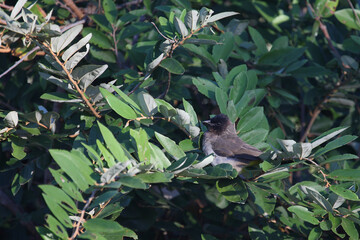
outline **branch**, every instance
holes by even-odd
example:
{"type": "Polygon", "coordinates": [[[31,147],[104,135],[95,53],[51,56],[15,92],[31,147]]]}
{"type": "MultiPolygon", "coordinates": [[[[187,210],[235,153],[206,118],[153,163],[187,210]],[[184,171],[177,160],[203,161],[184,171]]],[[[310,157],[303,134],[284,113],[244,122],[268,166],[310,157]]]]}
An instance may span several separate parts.
{"type": "Polygon", "coordinates": [[[74,12],[79,19],[83,19],[85,15],[84,14],[76,5],[72,0],[64,0],[65,4],[74,12]]]}
{"type": "Polygon", "coordinates": [[[4,206],[10,211],[19,219],[21,224],[26,227],[27,230],[37,239],[41,239],[39,235],[36,230],[35,225],[25,217],[23,216],[26,214],[20,206],[19,206],[13,201],[8,197],[8,195],[1,190],[0,191],[0,204],[4,206]]]}
{"type": "Polygon", "coordinates": [[[75,88],[77,92],[78,92],[85,103],[89,108],[95,117],[96,116],[97,118],[101,118],[101,115],[95,110],[93,106],[89,101],[85,95],[84,91],[82,91],[75,80],[73,80],[72,76],[65,66],[59,59],[57,55],[53,52],[51,48],[46,42],[42,43],[47,49],[56,61],[62,68],[66,74],[68,78],[72,84],[75,88]]]}
{"type": "Polygon", "coordinates": [[[41,48],[37,46],[35,47],[25,55],[7,70],[3,73],[0,75],[0,79],[1,78],[11,71],[27,58],[29,55],[36,51],[40,49],[41,48]]]}
{"type": "Polygon", "coordinates": [[[325,182],[326,182],[326,186],[325,187],[327,188],[331,186],[330,182],[328,181],[326,177],[328,176],[322,171],[322,167],[316,163],[316,162],[309,158],[303,158],[307,161],[308,161],[317,167],[319,172],[321,173],[323,177],[325,182]]]}
{"type": "Polygon", "coordinates": [[[98,190],[94,190],[94,192],[93,190],[89,199],[88,199],[81,212],[80,218],[79,219],[76,225],[76,226],[75,230],[73,234],[69,239],[71,240],[76,238],[79,233],[79,231],[81,223],[84,219],[84,217],[86,210],[92,201],[95,197],[95,195],[97,191],[98,190]]]}

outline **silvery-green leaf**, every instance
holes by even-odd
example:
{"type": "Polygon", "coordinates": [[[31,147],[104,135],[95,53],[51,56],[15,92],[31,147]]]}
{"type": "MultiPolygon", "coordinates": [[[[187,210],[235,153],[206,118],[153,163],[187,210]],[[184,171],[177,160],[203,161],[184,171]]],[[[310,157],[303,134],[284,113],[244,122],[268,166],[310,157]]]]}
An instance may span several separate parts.
{"type": "Polygon", "coordinates": [[[103,183],[109,183],[125,169],[130,162],[128,161],[124,162],[119,162],[114,165],[109,169],[101,176],[100,181],[103,183]]]}
{"type": "Polygon", "coordinates": [[[175,120],[179,125],[184,126],[188,124],[190,124],[191,120],[190,122],[190,115],[186,112],[185,111],[180,109],[176,109],[177,114],[174,118],[175,120]]]}
{"type": "Polygon", "coordinates": [[[38,111],[33,111],[35,112],[31,112],[23,115],[25,119],[31,122],[38,123],[39,123],[42,118],[42,114],[38,111]]]}
{"type": "Polygon", "coordinates": [[[79,86],[83,89],[85,89],[96,79],[108,68],[108,65],[101,65],[103,66],[95,65],[85,65],[74,69],[72,73],[72,75],[76,81],[77,80],[80,81],[79,86]]]}
{"type": "Polygon", "coordinates": [[[217,41],[209,39],[198,39],[190,38],[185,41],[185,44],[195,44],[202,45],[200,44],[212,45],[216,45],[221,44],[217,42],[217,41]]]}
{"type": "Polygon", "coordinates": [[[209,9],[205,7],[202,7],[199,12],[199,17],[198,22],[200,26],[202,26],[206,25],[208,20],[211,16],[213,14],[213,10],[209,9]]]}
{"type": "Polygon", "coordinates": [[[55,123],[58,118],[59,120],[60,115],[58,113],[54,112],[48,112],[44,114],[43,115],[41,121],[44,125],[50,129],[55,129],[55,123]]]}
{"type": "Polygon", "coordinates": [[[198,136],[200,132],[200,128],[196,126],[189,125],[189,127],[187,129],[190,134],[191,137],[194,138],[198,136]]]}
{"type": "Polygon", "coordinates": [[[75,44],[70,47],[63,53],[62,58],[65,62],[66,61],[76,52],[88,43],[92,36],[92,34],[90,33],[87,35],[75,44]]]}
{"type": "Polygon", "coordinates": [[[60,36],[59,37],[51,38],[51,47],[53,52],[57,53],[59,52],[69,45],[81,31],[83,27],[83,25],[76,25],[65,32],[60,36]]]}
{"type": "Polygon", "coordinates": [[[228,11],[230,12],[224,12],[217,14],[214,15],[209,18],[207,22],[209,23],[214,22],[227,17],[233,16],[239,14],[238,12],[228,11]]]}
{"type": "Polygon", "coordinates": [[[13,9],[11,13],[10,18],[16,19],[15,18],[20,12],[22,8],[25,4],[28,1],[26,0],[18,0],[13,9]]]}
{"type": "Polygon", "coordinates": [[[143,111],[147,116],[151,116],[155,115],[158,111],[157,105],[153,97],[149,94],[144,92],[140,92],[137,96],[140,106],[143,111]]]}
{"type": "Polygon", "coordinates": [[[226,62],[222,59],[220,59],[220,63],[218,65],[219,72],[221,76],[225,79],[226,79],[226,77],[228,74],[228,70],[226,62]]]}
{"type": "Polygon", "coordinates": [[[76,93],[72,88],[71,84],[68,83],[63,80],[51,75],[46,73],[40,72],[40,76],[46,80],[60,87],[70,93],[76,93]]]}
{"type": "Polygon", "coordinates": [[[330,133],[327,133],[327,132],[323,134],[319,137],[314,140],[311,144],[312,144],[312,148],[314,148],[318,146],[332,138],[337,135],[346,130],[349,127],[338,127],[340,128],[333,129],[328,132],[330,133]],[[325,136],[322,136],[323,135],[325,136]]]}
{"type": "Polygon", "coordinates": [[[160,44],[159,50],[163,53],[167,53],[171,50],[172,44],[169,40],[165,40],[164,42],[160,44]]]}
{"type": "Polygon", "coordinates": [[[195,10],[192,10],[188,12],[187,13],[185,16],[185,23],[190,30],[193,31],[197,29],[197,23],[199,16],[199,12],[195,10]]]}
{"type": "MultiPolygon", "coordinates": [[[[66,79],[66,74],[61,70],[63,69],[58,69],[59,71],[52,69],[54,68],[49,68],[45,65],[41,63],[38,64],[38,65],[41,71],[43,71],[49,73],[49,74],[58,76],[65,77],[66,79]]],[[[48,60],[52,59],[51,58],[50,56],[46,55],[45,54],[45,59],[48,60]]],[[[60,68],[60,65],[56,65],[59,66],[60,68]]]]}
{"type": "Polygon", "coordinates": [[[295,144],[297,143],[293,140],[283,140],[277,139],[278,142],[284,151],[288,153],[292,153],[294,152],[293,147],[294,143],[295,144]]]}
{"type": "Polygon", "coordinates": [[[301,159],[308,157],[311,153],[312,149],[312,147],[311,143],[297,143],[293,145],[293,149],[295,154],[301,159]]]}
{"type": "Polygon", "coordinates": [[[0,18],[1,18],[7,22],[10,22],[11,20],[11,19],[1,8],[0,10],[0,18]]]}
{"type": "Polygon", "coordinates": [[[146,71],[148,72],[152,72],[160,63],[162,60],[164,56],[164,53],[161,53],[163,54],[159,54],[161,55],[159,56],[150,63],[148,64],[147,69],[146,71]]]}
{"type": "Polygon", "coordinates": [[[205,157],[202,161],[196,164],[192,165],[192,167],[197,168],[202,168],[212,163],[214,159],[214,156],[212,155],[208,155],[210,156],[205,157]]]}
{"type": "Polygon", "coordinates": [[[86,44],[86,51],[84,52],[78,52],[73,55],[65,64],[65,67],[69,70],[70,70],[77,66],[77,65],[88,53],[90,48],[90,44],[86,44]]]}
{"type": "Polygon", "coordinates": [[[333,211],[331,204],[316,190],[313,188],[306,186],[302,186],[300,185],[299,187],[301,191],[302,191],[310,198],[316,203],[320,206],[324,208],[326,210],[332,213],[333,211]]]}
{"type": "Polygon", "coordinates": [[[14,128],[18,125],[18,113],[15,111],[11,111],[5,116],[4,121],[7,127],[14,128]]]}
{"type": "Polygon", "coordinates": [[[226,26],[227,31],[231,32],[235,35],[241,35],[247,27],[249,23],[248,21],[240,20],[236,19],[232,19],[228,25],[227,24],[227,28],[226,26]]]}
{"type": "Polygon", "coordinates": [[[47,15],[44,20],[45,20],[45,23],[48,23],[49,22],[52,15],[53,9],[51,9],[51,10],[47,15]]]}
{"type": "Polygon", "coordinates": [[[85,92],[88,97],[91,98],[93,103],[95,103],[102,99],[103,97],[100,92],[99,87],[100,86],[94,86],[90,85],[90,87],[89,85],[85,92]]]}
{"type": "Polygon", "coordinates": [[[174,24],[177,31],[179,33],[184,37],[186,37],[188,35],[188,31],[185,25],[179,18],[175,17],[174,20],[174,24]]]}

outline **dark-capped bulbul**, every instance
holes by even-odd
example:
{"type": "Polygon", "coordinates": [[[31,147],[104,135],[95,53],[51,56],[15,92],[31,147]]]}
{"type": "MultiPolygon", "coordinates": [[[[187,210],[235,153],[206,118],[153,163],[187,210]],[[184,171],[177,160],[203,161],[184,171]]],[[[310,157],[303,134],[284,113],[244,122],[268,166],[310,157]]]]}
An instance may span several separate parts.
{"type": "Polygon", "coordinates": [[[261,151],[254,147],[246,143],[238,137],[236,133],[235,124],[231,122],[227,116],[223,114],[219,114],[209,120],[203,121],[208,130],[204,134],[202,142],[202,148],[203,152],[207,155],[214,154],[215,158],[212,163],[212,165],[215,165],[223,163],[227,163],[231,165],[235,169],[239,172],[246,166],[251,165],[256,162],[261,161],[259,157],[262,153],[261,151]]]}

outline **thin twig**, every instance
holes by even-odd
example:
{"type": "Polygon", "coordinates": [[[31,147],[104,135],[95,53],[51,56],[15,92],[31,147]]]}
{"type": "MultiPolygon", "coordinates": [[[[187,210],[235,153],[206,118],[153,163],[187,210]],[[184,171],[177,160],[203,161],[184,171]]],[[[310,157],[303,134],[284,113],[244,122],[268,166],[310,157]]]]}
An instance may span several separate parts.
{"type": "Polygon", "coordinates": [[[350,0],[347,0],[347,1],[350,6],[357,21],[358,25],[359,27],[360,25],[360,20],[358,16],[355,11],[354,7],[350,0]]]}
{"type": "Polygon", "coordinates": [[[168,82],[165,92],[164,92],[157,97],[158,99],[162,99],[165,98],[166,94],[167,95],[170,88],[171,80],[171,74],[172,73],[168,72],[168,82]]]}
{"type": "Polygon", "coordinates": [[[12,11],[14,7],[13,6],[9,6],[5,4],[1,3],[0,4],[0,8],[8,9],[6,10],[12,11]]]}
{"type": "Polygon", "coordinates": [[[133,5],[137,5],[143,2],[141,1],[143,0],[135,0],[121,4],[118,6],[117,7],[118,11],[119,10],[125,7],[129,7],[133,5]]]}
{"type": "Polygon", "coordinates": [[[40,49],[40,48],[41,47],[37,46],[35,47],[26,54],[13,65],[3,73],[0,75],[0,79],[1,78],[11,71],[27,58],[29,55],[36,51],[40,49]]]}
{"type": "MultiPolygon", "coordinates": [[[[152,23],[155,27],[161,36],[173,43],[172,46],[171,51],[166,54],[162,59],[159,64],[159,66],[161,62],[167,58],[172,56],[173,51],[178,47],[184,44],[186,40],[190,38],[195,34],[204,28],[208,26],[206,25],[204,25],[200,27],[194,31],[191,31],[189,35],[184,37],[182,37],[181,41],[176,41],[167,37],[162,34],[154,23],[152,23]]],[[[139,82],[128,94],[128,96],[130,95],[138,89],[142,83],[143,82],[139,82]]]]}
{"type": "Polygon", "coordinates": [[[95,117],[96,116],[97,118],[101,118],[101,115],[97,112],[93,106],[89,101],[85,95],[85,92],[81,90],[77,82],[73,79],[71,74],[65,66],[59,59],[57,55],[53,52],[51,48],[46,42],[42,43],[47,49],[53,57],[57,63],[61,66],[70,81],[75,88],[77,92],[78,92],[85,103],[89,108],[95,117]]]}
{"type": "Polygon", "coordinates": [[[321,173],[323,177],[325,182],[326,182],[326,186],[325,187],[327,188],[331,186],[330,182],[328,181],[326,177],[328,176],[322,171],[322,167],[316,163],[316,162],[309,158],[302,158],[305,159],[307,161],[308,161],[317,167],[319,172],[321,173]]]}
{"type": "Polygon", "coordinates": [[[94,192],[93,190],[89,199],[88,199],[81,212],[80,218],[79,219],[76,225],[76,226],[75,230],[73,234],[69,239],[72,240],[70,239],[75,239],[79,233],[79,231],[81,223],[84,219],[84,217],[86,210],[92,201],[95,197],[95,195],[97,191],[98,190],[94,190],[94,192]]]}

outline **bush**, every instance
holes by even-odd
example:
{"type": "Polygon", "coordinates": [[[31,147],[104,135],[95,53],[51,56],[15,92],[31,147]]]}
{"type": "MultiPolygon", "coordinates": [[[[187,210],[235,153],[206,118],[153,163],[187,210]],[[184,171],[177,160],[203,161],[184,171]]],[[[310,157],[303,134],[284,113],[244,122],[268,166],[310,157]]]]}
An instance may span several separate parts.
{"type": "Polygon", "coordinates": [[[360,222],[358,211],[360,171],[358,167],[357,135],[359,130],[359,77],[357,57],[360,42],[357,32],[360,28],[359,12],[350,2],[320,0],[303,3],[279,1],[232,1],[225,2],[191,1],[134,1],[123,3],[103,0],[100,7],[91,2],[67,2],[68,6],[52,1],[32,2],[18,1],[13,8],[4,4],[0,8],[1,48],[2,75],[0,103],[3,108],[0,136],[2,141],[0,188],[1,228],[6,238],[84,239],[225,239],[295,239],[342,238],[359,239],[358,226],[360,222]],[[245,168],[240,174],[228,164],[212,165],[214,155],[205,156],[201,149],[202,133],[207,130],[201,121],[216,113],[224,113],[235,123],[238,134],[244,141],[264,151],[260,165],[245,168]]]}

